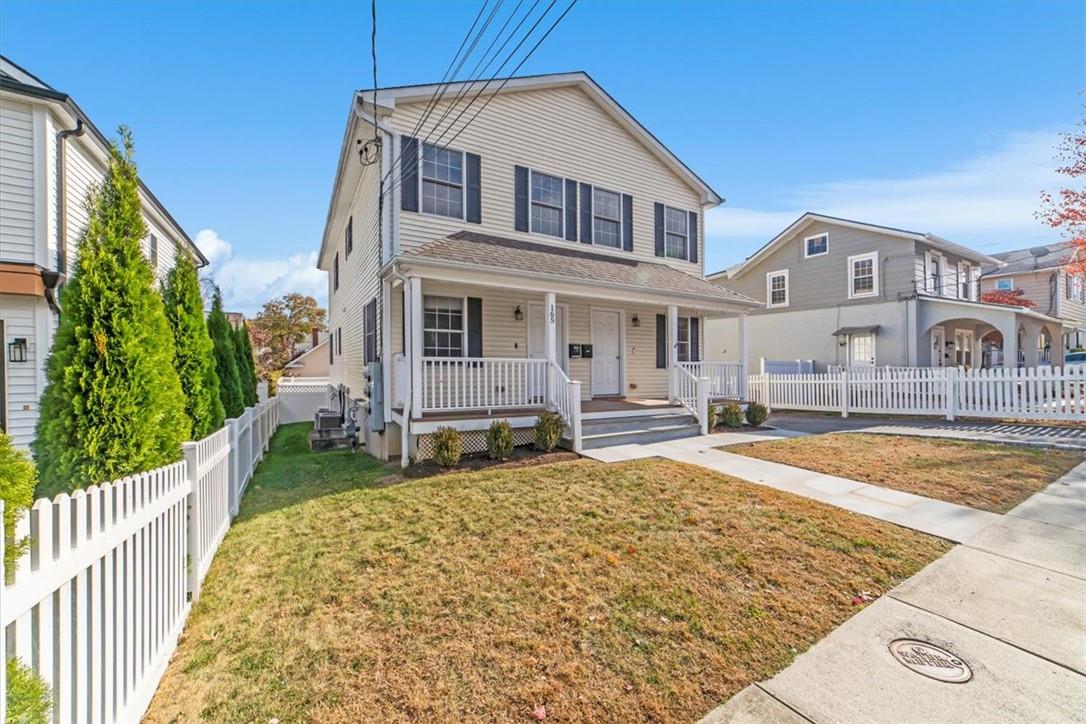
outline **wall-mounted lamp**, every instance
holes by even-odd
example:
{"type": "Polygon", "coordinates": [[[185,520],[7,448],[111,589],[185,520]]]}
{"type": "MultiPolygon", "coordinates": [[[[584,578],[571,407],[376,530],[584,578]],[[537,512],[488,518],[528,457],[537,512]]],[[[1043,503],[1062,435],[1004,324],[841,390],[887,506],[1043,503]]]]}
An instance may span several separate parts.
{"type": "Polygon", "coordinates": [[[949,341],[949,339],[946,343],[946,347],[949,348],[950,348],[954,347],[955,343],[953,341],[949,341]]]}
{"type": "Polygon", "coordinates": [[[638,314],[634,314],[631,320],[631,323],[634,328],[639,328],[641,324],[638,314]]]}
{"type": "Polygon", "coordinates": [[[524,320],[524,315],[519,305],[517,305],[514,311],[514,320],[519,322],[524,320]]]}
{"type": "Polygon", "coordinates": [[[27,361],[27,342],[26,338],[15,338],[8,346],[8,351],[9,361],[14,363],[27,361]]]}
{"type": "Polygon", "coordinates": [[[847,344],[847,338],[843,336],[839,336],[838,339],[838,345],[841,347],[845,347],[847,344]]]}

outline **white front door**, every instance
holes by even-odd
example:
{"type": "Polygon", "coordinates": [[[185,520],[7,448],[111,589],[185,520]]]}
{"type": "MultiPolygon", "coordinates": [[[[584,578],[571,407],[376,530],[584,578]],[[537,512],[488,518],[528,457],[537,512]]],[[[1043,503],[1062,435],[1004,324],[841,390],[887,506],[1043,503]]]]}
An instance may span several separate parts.
{"type": "Polygon", "coordinates": [[[593,396],[619,395],[622,393],[621,360],[622,353],[620,335],[620,312],[607,310],[591,310],[591,341],[593,349],[591,368],[591,392],[593,396]]]}
{"type": "MultiPolygon", "coordinates": [[[[528,308],[528,357],[535,359],[546,359],[546,334],[544,305],[540,303],[529,303],[528,308]]],[[[565,315],[566,311],[564,305],[558,305],[557,309],[556,330],[556,342],[557,360],[564,371],[568,374],[568,350],[565,315]]]]}
{"type": "Polygon", "coordinates": [[[941,327],[933,327],[931,334],[932,349],[931,352],[931,367],[945,367],[944,353],[945,349],[945,330],[941,327]]]}
{"type": "Polygon", "coordinates": [[[849,365],[855,367],[873,366],[875,362],[874,336],[871,334],[855,334],[850,336],[849,343],[850,354],[849,365]]]}

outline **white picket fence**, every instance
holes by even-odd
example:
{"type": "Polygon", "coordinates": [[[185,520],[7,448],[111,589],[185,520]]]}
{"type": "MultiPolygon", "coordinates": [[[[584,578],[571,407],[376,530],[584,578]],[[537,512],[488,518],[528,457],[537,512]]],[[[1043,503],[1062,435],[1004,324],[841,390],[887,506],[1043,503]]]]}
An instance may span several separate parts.
{"type": "Polygon", "coordinates": [[[838,412],[843,416],[853,413],[920,415],[944,416],[951,421],[958,416],[1031,420],[1063,420],[1086,421],[1086,368],[1067,368],[1037,367],[964,370],[960,368],[852,368],[821,374],[762,374],[749,376],[748,387],[751,398],[773,409],[785,409],[838,412]]]}
{"type": "MultiPolygon", "coordinates": [[[[249,409],[218,431],[200,441],[185,443],[183,461],[51,499],[39,499],[17,525],[16,538],[30,537],[31,547],[16,563],[9,584],[0,562],[0,650],[31,667],[52,689],[54,722],[138,722],[149,704],[216,551],[237,512],[237,502],[279,424],[279,401],[274,398],[249,409]]],[[[6,680],[0,672],[0,721],[6,721],[6,680]]]]}

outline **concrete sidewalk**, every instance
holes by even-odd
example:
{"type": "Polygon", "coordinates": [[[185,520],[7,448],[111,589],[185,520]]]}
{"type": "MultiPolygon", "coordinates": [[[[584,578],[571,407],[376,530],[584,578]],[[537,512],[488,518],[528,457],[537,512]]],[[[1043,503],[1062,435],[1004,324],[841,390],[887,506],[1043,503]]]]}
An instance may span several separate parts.
{"type": "Polygon", "coordinates": [[[771,679],[749,687],[704,718],[706,724],[877,722],[910,723],[999,722],[1003,723],[1086,722],[1086,468],[1086,463],[969,537],[961,545],[857,614],[771,679]],[[936,646],[965,664],[971,677],[963,683],[950,683],[916,672],[891,654],[890,643],[906,638],[936,646]]]}

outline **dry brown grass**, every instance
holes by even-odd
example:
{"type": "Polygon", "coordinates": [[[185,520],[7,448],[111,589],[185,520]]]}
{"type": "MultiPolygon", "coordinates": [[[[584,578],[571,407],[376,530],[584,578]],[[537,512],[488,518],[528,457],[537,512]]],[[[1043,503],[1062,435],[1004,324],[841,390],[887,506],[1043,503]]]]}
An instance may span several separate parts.
{"type": "Polygon", "coordinates": [[[360,455],[304,452],[304,428],[282,430],[245,499],[241,517],[225,539],[149,714],[151,722],[181,721],[250,722],[530,721],[531,710],[545,705],[548,721],[692,721],[751,682],[773,674],[857,610],[850,602],[857,591],[884,591],[948,549],[944,541],[691,466],[651,459],[608,467],[587,461],[441,477],[382,487],[374,485],[388,470],[360,455]]]}
{"type": "Polygon", "coordinates": [[[726,451],[790,465],[998,513],[1008,511],[1082,462],[1085,457],[1077,452],[916,437],[845,433],[727,446],[726,451]]]}

